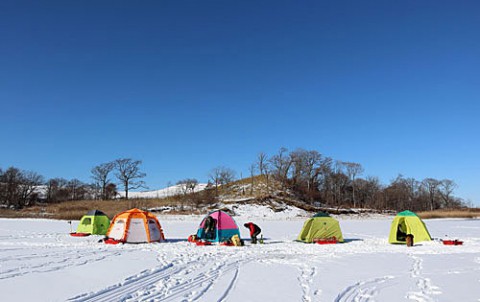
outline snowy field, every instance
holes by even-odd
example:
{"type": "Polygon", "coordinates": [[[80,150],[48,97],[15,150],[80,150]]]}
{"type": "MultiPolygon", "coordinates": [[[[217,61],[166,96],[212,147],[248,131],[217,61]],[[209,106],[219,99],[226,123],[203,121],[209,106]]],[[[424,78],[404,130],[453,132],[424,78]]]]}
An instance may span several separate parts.
{"type": "MultiPolygon", "coordinates": [[[[199,247],[187,242],[186,238],[195,232],[201,216],[158,216],[169,243],[127,245],[108,245],[98,242],[101,236],[75,238],[68,235],[70,227],[66,221],[22,219],[0,219],[0,281],[1,301],[239,301],[476,301],[480,301],[480,220],[447,219],[443,220],[425,220],[432,237],[442,238],[446,235],[463,240],[464,246],[444,246],[438,241],[417,244],[409,249],[403,245],[391,245],[386,242],[392,217],[358,218],[338,217],[346,243],[333,245],[304,244],[293,241],[299,233],[305,219],[278,215],[252,219],[261,226],[267,239],[264,245],[251,245],[247,239],[245,247],[231,247],[215,246],[199,247]]],[[[240,226],[250,220],[249,216],[240,216],[234,218],[240,226]]],[[[241,226],[242,238],[248,238],[247,229],[241,226]]]]}

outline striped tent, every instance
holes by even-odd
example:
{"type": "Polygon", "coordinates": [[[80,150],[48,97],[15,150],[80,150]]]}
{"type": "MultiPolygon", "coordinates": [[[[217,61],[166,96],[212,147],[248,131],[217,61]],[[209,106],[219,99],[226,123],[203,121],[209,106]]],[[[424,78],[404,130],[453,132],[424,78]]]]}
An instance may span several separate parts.
{"type": "Polygon", "coordinates": [[[149,212],[135,208],[116,215],[112,220],[106,236],[110,239],[120,242],[127,243],[144,243],[165,241],[165,239],[162,228],[155,215],[149,212]]]}

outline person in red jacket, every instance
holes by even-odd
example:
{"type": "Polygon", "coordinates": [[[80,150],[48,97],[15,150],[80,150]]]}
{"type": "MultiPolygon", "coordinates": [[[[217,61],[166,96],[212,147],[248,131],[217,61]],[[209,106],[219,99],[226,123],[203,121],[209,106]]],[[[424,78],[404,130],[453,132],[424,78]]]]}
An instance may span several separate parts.
{"type": "Polygon", "coordinates": [[[257,242],[257,236],[260,234],[261,230],[259,226],[251,222],[249,222],[244,224],[244,226],[250,230],[251,243],[254,244],[258,243],[257,242]]]}

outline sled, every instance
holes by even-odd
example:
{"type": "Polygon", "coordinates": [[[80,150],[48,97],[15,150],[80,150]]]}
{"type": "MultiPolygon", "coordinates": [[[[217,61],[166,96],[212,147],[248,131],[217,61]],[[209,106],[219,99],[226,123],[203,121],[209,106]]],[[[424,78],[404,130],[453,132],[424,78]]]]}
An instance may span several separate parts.
{"type": "Polygon", "coordinates": [[[78,237],[84,237],[92,235],[89,233],[78,233],[74,232],[69,234],[71,235],[69,236],[78,237]]]}
{"type": "Polygon", "coordinates": [[[463,241],[455,240],[442,240],[443,244],[446,245],[462,245],[463,243],[463,241]]]}
{"type": "Polygon", "coordinates": [[[314,239],[313,242],[317,244],[334,244],[338,243],[337,239],[334,237],[330,238],[324,238],[314,239]]]}
{"type": "Polygon", "coordinates": [[[205,241],[201,240],[200,241],[196,241],[195,244],[198,246],[208,246],[213,244],[209,241],[205,241]]]}
{"type": "Polygon", "coordinates": [[[110,238],[106,239],[104,241],[105,244],[111,244],[115,245],[120,243],[124,243],[124,242],[120,240],[117,240],[110,238]]]}
{"type": "Polygon", "coordinates": [[[221,246],[235,246],[232,242],[226,241],[225,242],[221,242],[220,245],[221,246]]]}

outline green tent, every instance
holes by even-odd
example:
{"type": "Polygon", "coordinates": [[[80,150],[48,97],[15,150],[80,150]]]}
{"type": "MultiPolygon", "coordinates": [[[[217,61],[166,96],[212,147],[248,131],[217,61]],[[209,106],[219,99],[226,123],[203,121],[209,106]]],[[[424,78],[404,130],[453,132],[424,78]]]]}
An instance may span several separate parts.
{"type": "Polygon", "coordinates": [[[389,238],[389,243],[393,243],[406,244],[406,235],[411,234],[414,238],[413,237],[414,242],[429,241],[432,239],[424,223],[416,214],[408,210],[398,213],[392,222],[391,227],[389,238]]]}
{"type": "Polygon", "coordinates": [[[316,239],[329,239],[334,237],[339,242],[344,242],[341,230],[338,221],[327,214],[328,213],[319,212],[305,222],[301,231],[296,240],[301,241],[308,243],[312,243],[316,239]]]}
{"type": "Polygon", "coordinates": [[[76,231],[78,233],[93,234],[104,235],[106,234],[110,224],[109,218],[102,212],[98,210],[92,210],[82,217],[76,231]]]}

